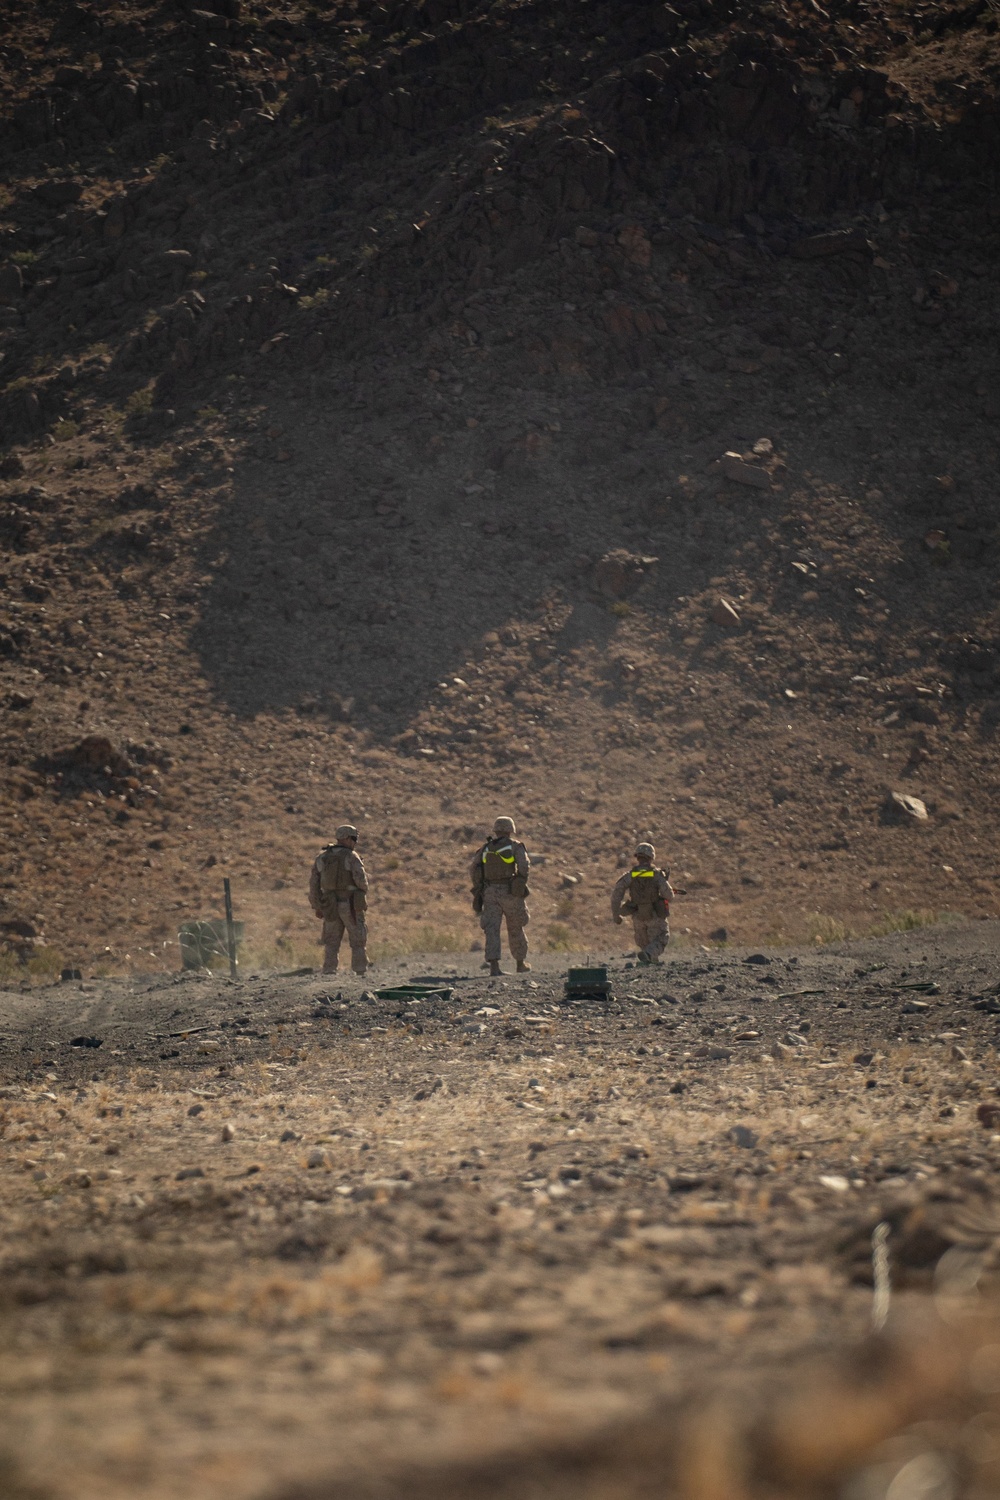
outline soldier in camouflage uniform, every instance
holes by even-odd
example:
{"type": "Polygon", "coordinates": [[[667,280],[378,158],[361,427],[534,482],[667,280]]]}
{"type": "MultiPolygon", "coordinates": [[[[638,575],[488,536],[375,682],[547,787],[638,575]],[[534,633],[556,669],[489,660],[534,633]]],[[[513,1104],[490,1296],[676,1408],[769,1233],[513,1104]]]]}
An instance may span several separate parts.
{"type": "Polygon", "coordinates": [[[527,956],[528,948],[524,929],[530,919],[525,899],[528,894],[527,879],[530,862],[524,845],[515,838],[515,823],[508,817],[500,817],[495,820],[492,837],[477,851],[472,862],[473,910],[480,915],[480,925],[485,935],[485,959],[492,975],[501,975],[501,923],[505,919],[510,950],[518,973],[530,972],[527,956]]]}
{"type": "Polygon", "coordinates": [[[325,847],[314,863],[310,877],[309,898],[314,914],[323,920],[322,939],[324,946],[324,974],[338,971],[338,956],[343,937],[347,933],[351,951],[351,967],[355,974],[364,975],[368,966],[366,947],[368,934],[365,913],[367,903],[368,879],[362,862],[356,852],[358,829],[346,824],[336,828],[336,843],[325,847]]]}
{"type": "Polygon", "coordinates": [[[639,843],[635,852],[635,865],[621,876],[614,887],[611,897],[612,916],[616,925],[621,925],[623,912],[631,915],[640,963],[651,964],[657,963],[669,940],[669,902],[674,893],[668,878],[669,871],[655,868],[655,849],[650,843],[639,843]]]}

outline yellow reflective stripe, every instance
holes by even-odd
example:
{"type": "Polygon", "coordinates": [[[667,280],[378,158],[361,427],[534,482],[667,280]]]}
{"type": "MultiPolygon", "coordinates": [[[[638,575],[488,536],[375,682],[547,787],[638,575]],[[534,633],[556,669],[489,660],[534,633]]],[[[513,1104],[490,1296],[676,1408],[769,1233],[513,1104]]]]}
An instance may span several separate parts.
{"type": "Polygon", "coordinates": [[[657,872],[654,870],[634,870],[631,872],[632,878],[654,878],[657,872]]]}
{"type": "Polygon", "coordinates": [[[503,854],[498,850],[489,851],[484,849],[481,862],[485,864],[488,853],[493,853],[505,863],[512,864],[516,863],[516,858],[513,854],[509,858],[503,854]]]}

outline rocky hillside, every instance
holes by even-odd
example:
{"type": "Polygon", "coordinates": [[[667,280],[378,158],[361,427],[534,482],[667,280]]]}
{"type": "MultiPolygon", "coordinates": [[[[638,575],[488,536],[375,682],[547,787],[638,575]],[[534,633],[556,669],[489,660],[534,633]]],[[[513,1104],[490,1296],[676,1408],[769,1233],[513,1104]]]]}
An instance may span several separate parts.
{"type": "Polygon", "coordinates": [[[681,887],[674,929],[695,939],[823,937],[917,921],[928,912],[996,913],[1000,872],[994,814],[1000,696],[997,552],[999,15],[991,0],[920,4],[598,0],[217,1],[213,7],[9,2],[0,56],[0,934],[12,972],[37,978],[63,966],[175,966],[177,921],[213,912],[226,873],[261,961],[300,957],[314,926],[303,895],[310,853],[345,816],[358,821],[378,891],[371,922],[382,949],[469,947],[465,861],[496,810],[513,812],[539,862],[533,908],[536,945],[599,947],[609,942],[605,890],[636,834],[651,832],[681,887]]]}

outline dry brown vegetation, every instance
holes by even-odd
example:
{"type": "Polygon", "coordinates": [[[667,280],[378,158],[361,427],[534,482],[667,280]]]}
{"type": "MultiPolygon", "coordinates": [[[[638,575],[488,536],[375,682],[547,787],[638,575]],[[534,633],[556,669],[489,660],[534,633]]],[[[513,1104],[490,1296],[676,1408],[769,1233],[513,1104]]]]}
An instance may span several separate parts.
{"type": "Polygon", "coordinates": [[[998,1338],[988,1312],[1000,1233],[995,1196],[995,1020],[980,992],[992,925],[901,934],[869,946],[748,964],[734,956],[676,958],[661,975],[617,968],[613,1002],[562,1004],[560,974],[544,967],[531,981],[457,976],[454,1000],[412,1005],[367,998],[351,976],[337,993],[314,978],[158,981],[10,995],[3,1138],[3,1403],[12,1470],[43,1496],[457,1495],[799,1496],[884,1494],[911,1461],[954,1474],[950,1495],[985,1496],[995,1481],[998,1338]],[[870,1343],[872,1229],[890,1224],[893,1307],[887,1335],[870,1343]],[[83,1028],[103,1046],[69,1046],[83,1028]]]}

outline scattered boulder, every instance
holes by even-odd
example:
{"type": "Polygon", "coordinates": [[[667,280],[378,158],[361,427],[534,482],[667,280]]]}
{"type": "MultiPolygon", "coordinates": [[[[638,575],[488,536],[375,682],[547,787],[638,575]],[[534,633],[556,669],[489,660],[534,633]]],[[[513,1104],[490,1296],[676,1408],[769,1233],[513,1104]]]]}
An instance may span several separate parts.
{"type": "Polygon", "coordinates": [[[736,1125],[729,1130],[728,1135],[735,1145],[744,1149],[751,1149],[757,1145],[759,1138],[755,1131],[745,1125],[736,1125]]]}
{"type": "Polygon", "coordinates": [[[741,454],[734,452],[726,452],[721,459],[721,471],[726,479],[745,486],[766,490],[771,488],[771,478],[767,470],[745,461],[741,454]]]}
{"type": "Polygon", "coordinates": [[[105,734],[92,734],[86,736],[73,746],[58,754],[55,759],[64,769],[88,772],[100,772],[114,776],[123,776],[131,774],[134,768],[130,760],[105,734]]]}
{"type": "Polygon", "coordinates": [[[11,306],[21,297],[23,290],[23,279],[20,267],[15,262],[6,262],[0,266],[0,306],[11,306]]]}
{"type": "Polygon", "coordinates": [[[929,815],[925,803],[919,798],[902,792],[890,791],[883,805],[883,821],[901,826],[908,826],[929,822],[929,815]]]}
{"type": "Polygon", "coordinates": [[[594,587],[605,597],[616,600],[628,598],[635,594],[646,580],[652,567],[658,562],[657,558],[633,554],[624,549],[614,549],[603,556],[594,566],[592,576],[594,587]]]}
{"type": "Polygon", "coordinates": [[[47,207],[64,208],[79,201],[83,193],[83,186],[80,181],[73,179],[43,181],[32,190],[32,196],[47,207]]]}
{"type": "Polygon", "coordinates": [[[724,628],[738,628],[741,624],[741,618],[735,606],[730,601],[720,597],[710,611],[710,618],[713,623],[724,628]]]}

